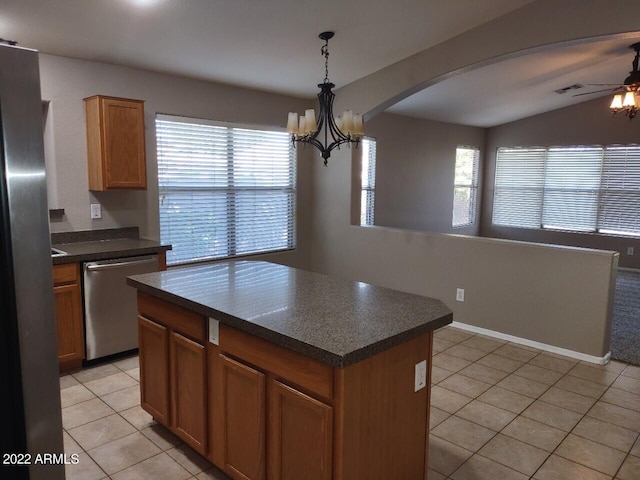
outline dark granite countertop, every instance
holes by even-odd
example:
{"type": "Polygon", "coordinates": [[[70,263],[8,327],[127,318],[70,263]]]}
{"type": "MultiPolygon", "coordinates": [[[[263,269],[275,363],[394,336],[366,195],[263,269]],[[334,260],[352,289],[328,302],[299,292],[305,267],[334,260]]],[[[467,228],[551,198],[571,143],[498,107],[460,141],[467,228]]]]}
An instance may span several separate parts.
{"type": "Polygon", "coordinates": [[[195,266],[128,277],[128,284],[148,293],[272,342],[336,367],[344,367],[452,322],[452,312],[439,300],[389,289],[260,261],[232,261],[200,266],[195,266]]]}
{"type": "Polygon", "coordinates": [[[65,243],[54,244],[52,247],[67,253],[66,255],[52,257],[53,264],[59,264],[99,260],[142,255],[155,254],[162,251],[170,250],[171,246],[163,245],[156,241],[139,238],[121,238],[119,239],[112,239],[65,243]]]}

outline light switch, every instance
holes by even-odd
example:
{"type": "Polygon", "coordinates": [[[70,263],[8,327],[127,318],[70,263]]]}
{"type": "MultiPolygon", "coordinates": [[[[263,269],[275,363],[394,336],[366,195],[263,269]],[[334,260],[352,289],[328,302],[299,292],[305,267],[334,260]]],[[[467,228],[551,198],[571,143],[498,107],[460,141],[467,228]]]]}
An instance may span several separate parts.
{"type": "Polygon", "coordinates": [[[101,208],[101,204],[91,204],[90,207],[91,215],[91,219],[101,219],[102,217],[101,208]]]}

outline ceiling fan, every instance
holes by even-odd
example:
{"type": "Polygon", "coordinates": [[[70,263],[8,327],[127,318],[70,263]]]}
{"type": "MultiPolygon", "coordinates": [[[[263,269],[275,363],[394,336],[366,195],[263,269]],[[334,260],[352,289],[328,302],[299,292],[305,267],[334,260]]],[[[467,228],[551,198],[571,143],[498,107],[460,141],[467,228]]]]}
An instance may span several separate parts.
{"type": "Polygon", "coordinates": [[[573,95],[575,97],[609,91],[615,94],[611,103],[610,108],[614,115],[620,111],[624,111],[626,115],[629,119],[633,119],[636,115],[640,101],[635,97],[640,96],[640,72],[639,68],[640,56],[640,42],[636,42],[629,47],[635,51],[635,56],[632,65],[632,70],[622,84],[587,84],[593,86],[603,86],[614,87],[595,91],[573,95]]]}

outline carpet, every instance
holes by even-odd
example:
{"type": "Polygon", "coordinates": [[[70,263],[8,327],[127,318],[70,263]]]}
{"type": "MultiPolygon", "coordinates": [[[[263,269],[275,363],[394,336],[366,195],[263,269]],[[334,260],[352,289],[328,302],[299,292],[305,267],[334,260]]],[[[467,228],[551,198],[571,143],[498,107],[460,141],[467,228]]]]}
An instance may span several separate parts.
{"type": "Polygon", "coordinates": [[[610,346],[612,359],[640,365],[640,272],[619,270],[617,274],[610,346]]]}

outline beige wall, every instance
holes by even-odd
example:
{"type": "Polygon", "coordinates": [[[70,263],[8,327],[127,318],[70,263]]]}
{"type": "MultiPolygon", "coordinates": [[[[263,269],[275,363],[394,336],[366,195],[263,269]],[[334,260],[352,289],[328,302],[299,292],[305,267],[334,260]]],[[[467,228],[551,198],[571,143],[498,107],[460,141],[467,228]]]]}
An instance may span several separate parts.
{"type": "Polygon", "coordinates": [[[608,351],[612,294],[611,281],[617,256],[611,252],[551,246],[457,235],[435,234],[379,227],[362,227],[349,225],[350,181],[350,152],[342,151],[333,157],[329,168],[315,166],[314,177],[317,187],[314,191],[315,213],[312,259],[312,270],[440,299],[452,310],[456,321],[598,357],[604,356],[608,351]],[[465,288],[465,303],[455,302],[456,288],[465,288]]]}
{"type": "Polygon", "coordinates": [[[484,151],[484,129],[419,119],[399,115],[384,113],[367,122],[366,129],[367,135],[376,138],[376,172],[375,225],[431,232],[477,235],[479,230],[479,222],[469,227],[452,228],[453,191],[455,167],[455,154],[457,146],[472,146],[484,151]]]}
{"type": "MultiPolygon", "coordinates": [[[[154,125],[156,113],[162,113],[224,121],[272,125],[285,125],[288,110],[303,111],[309,102],[301,99],[130,68],[41,54],[40,59],[42,98],[48,101],[52,124],[53,157],[46,160],[54,163],[56,175],[49,180],[55,182],[52,188],[56,195],[56,207],[65,209],[66,214],[62,221],[51,221],[51,231],[56,232],[139,226],[142,236],[159,240],[159,213],[155,130],[154,125]],[[83,103],[83,98],[98,94],[145,100],[146,151],[147,155],[147,190],[123,192],[88,192],[86,136],[83,103]],[[103,218],[99,220],[90,220],[90,203],[101,203],[103,218]]],[[[299,266],[306,265],[308,256],[310,217],[310,179],[309,154],[305,152],[299,155],[298,172],[297,230],[298,246],[296,251],[264,257],[299,266]]]]}
{"type": "MultiPolygon", "coordinates": [[[[463,236],[432,234],[376,227],[370,228],[351,226],[353,205],[351,188],[352,160],[348,149],[333,154],[328,168],[322,168],[320,158],[315,156],[313,180],[312,269],[349,278],[440,298],[454,311],[454,320],[596,356],[603,356],[608,350],[613,284],[617,258],[616,253],[463,236]],[[464,287],[467,295],[464,303],[455,302],[455,290],[464,287]]],[[[356,111],[372,113],[382,111],[394,102],[453,72],[486,64],[527,49],[536,48],[559,42],[581,42],[588,38],[636,30],[640,3],[617,0],[540,0],[346,86],[337,92],[337,112],[347,107],[356,111]]]]}
{"type": "Polygon", "coordinates": [[[596,234],[582,234],[543,230],[503,227],[492,225],[492,215],[496,153],[498,147],[527,146],[549,146],[627,144],[640,142],[640,132],[635,120],[631,122],[622,115],[612,118],[608,110],[610,95],[576,105],[488,129],[487,135],[484,190],[481,221],[481,236],[491,237],[610,250],[620,251],[620,267],[640,268],[640,239],[596,234]],[[634,256],[627,255],[627,247],[634,247],[634,256]]]}

